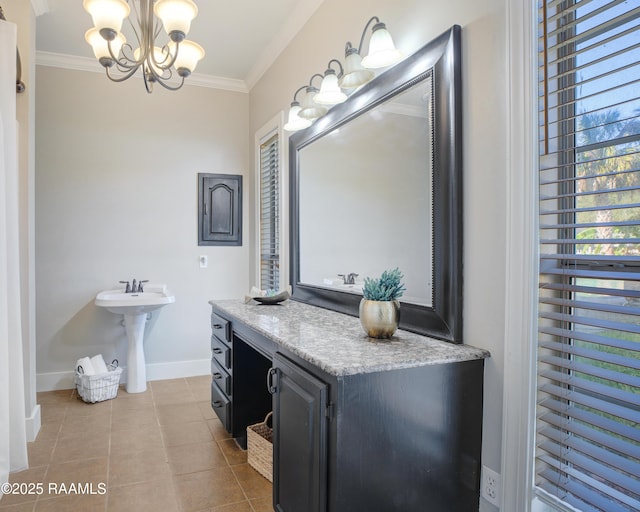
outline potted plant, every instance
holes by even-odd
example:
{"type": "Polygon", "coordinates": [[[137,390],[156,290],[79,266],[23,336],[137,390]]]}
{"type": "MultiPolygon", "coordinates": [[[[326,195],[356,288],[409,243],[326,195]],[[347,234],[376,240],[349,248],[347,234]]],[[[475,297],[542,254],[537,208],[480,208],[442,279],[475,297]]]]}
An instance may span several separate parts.
{"type": "Polygon", "coordinates": [[[376,338],[389,338],[397,331],[400,315],[400,304],[398,300],[406,289],[402,282],[403,275],[399,269],[385,270],[379,279],[365,278],[363,289],[363,298],[360,303],[359,310],[359,316],[362,327],[369,337],[376,338]]]}

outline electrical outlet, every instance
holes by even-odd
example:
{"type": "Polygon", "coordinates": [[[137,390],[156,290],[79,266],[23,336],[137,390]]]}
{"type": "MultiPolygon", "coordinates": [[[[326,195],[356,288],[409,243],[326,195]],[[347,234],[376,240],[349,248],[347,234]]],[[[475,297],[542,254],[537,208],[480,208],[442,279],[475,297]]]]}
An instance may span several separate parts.
{"type": "Polygon", "coordinates": [[[481,490],[481,496],[489,502],[499,508],[501,504],[501,478],[500,474],[483,465],[482,468],[482,474],[481,479],[482,483],[481,490]]]}

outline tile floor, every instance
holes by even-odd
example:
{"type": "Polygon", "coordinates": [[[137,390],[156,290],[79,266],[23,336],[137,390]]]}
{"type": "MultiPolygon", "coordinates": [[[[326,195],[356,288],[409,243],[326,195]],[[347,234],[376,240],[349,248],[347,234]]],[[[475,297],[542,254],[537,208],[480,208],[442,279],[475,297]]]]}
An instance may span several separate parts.
{"type": "MultiPolygon", "coordinates": [[[[246,454],[226,432],[210,407],[210,376],[150,382],[146,393],[128,394],[122,388],[115,399],[88,405],[78,399],[74,390],[38,393],[38,402],[41,406],[42,426],[36,442],[29,443],[30,469],[11,475],[11,482],[42,484],[42,494],[6,495],[0,499],[0,512],[56,512],[60,511],[131,512],[272,512],[270,483],[248,465],[246,454]],[[84,485],[77,488],[78,494],[71,494],[71,483],[84,485]],[[62,484],[66,484],[66,493],[62,491],[62,484]],[[94,494],[80,494],[87,491],[94,494]]],[[[31,489],[38,492],[34,484],[31,489]]]]}

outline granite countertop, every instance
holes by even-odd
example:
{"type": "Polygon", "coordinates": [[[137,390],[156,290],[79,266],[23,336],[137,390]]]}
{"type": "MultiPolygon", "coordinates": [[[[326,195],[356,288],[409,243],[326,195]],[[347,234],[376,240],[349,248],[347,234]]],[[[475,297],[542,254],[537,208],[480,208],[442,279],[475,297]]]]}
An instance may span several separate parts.
{"type": "Polygon", "coordinates": [[[399,329],[390,340],[378,340],[368,337],[363,331],[358,318],[291,300],[277,305],[260,305],[253,301],[245,304],[242,300],[211,300],[210,304],[220,309],[232,321],[238,319],[277,344],[332,375],[341,376],[486,358],[491,356],[488,351],[467,345],[452,344],[399,329]]]}

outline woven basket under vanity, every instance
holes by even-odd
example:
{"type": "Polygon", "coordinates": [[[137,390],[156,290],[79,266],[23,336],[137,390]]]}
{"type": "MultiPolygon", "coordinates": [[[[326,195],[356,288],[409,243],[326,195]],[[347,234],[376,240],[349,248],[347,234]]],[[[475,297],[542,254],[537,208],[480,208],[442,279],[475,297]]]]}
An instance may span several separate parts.
{"type": "Polygon", "coordinates": [[[272,444],[273,430],[268,424],[272,414],[270,411],[265,418],[264,421],[247,427],[247,460],[250,465],[263,476],[272,483],[273,463],[273,446],[272,444]]]}

